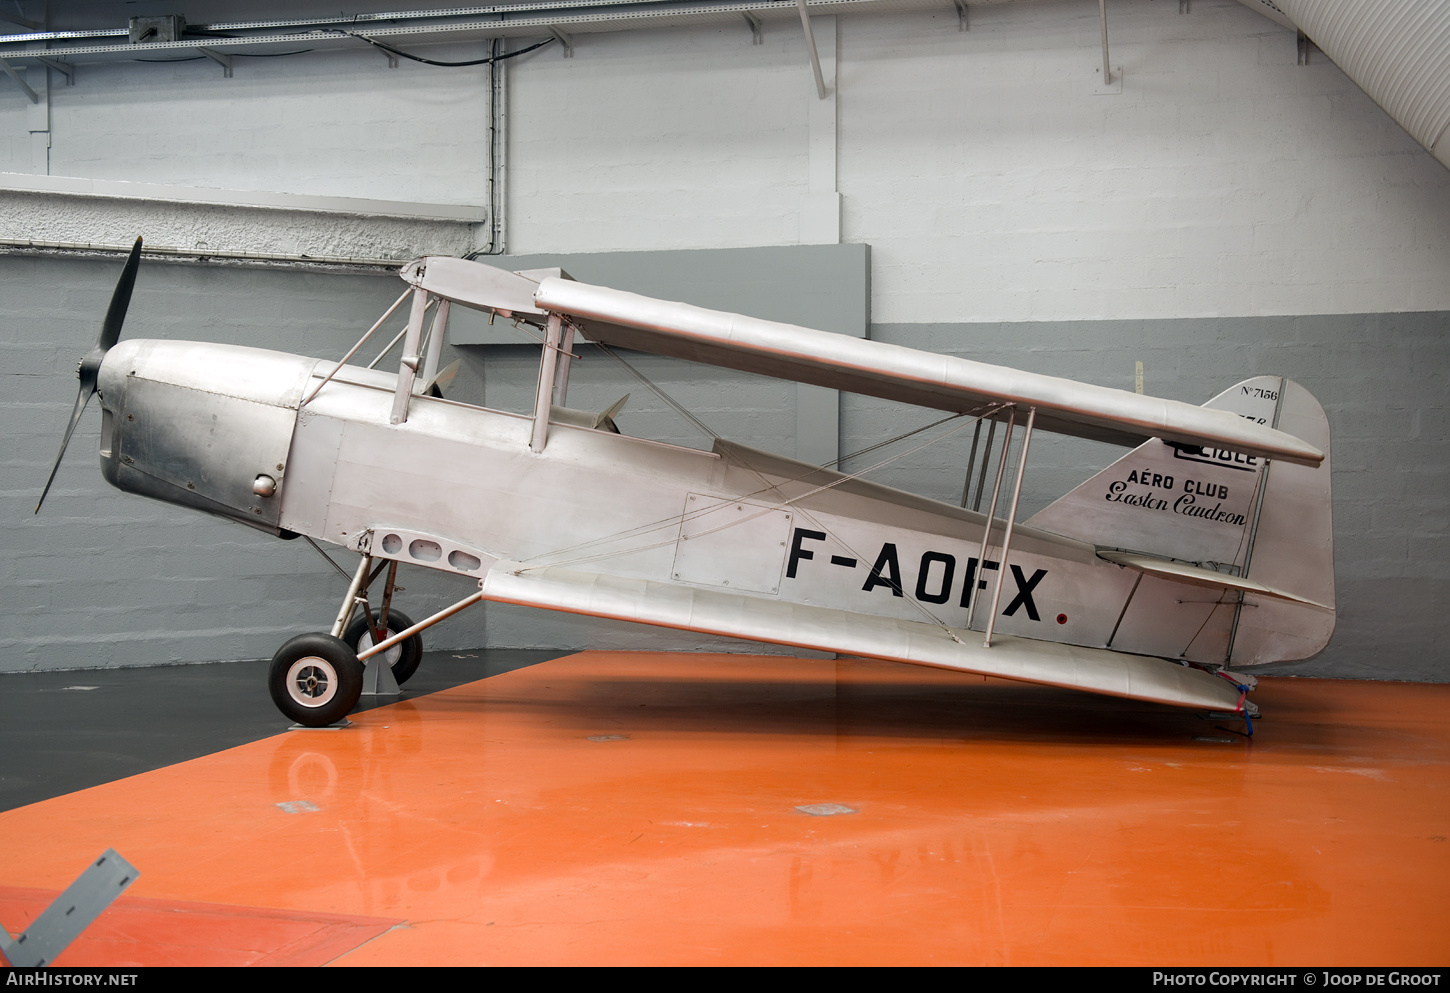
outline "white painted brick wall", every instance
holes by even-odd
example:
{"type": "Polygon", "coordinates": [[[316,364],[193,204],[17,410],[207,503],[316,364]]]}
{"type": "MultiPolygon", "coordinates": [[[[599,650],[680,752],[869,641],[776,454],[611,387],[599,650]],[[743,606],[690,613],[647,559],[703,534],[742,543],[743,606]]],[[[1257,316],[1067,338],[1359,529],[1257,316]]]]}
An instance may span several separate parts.
{"type": "MultiPolygon", "coordinates": [[[[890,322],[1036,320],[1432,310],[1450,308],[1450,175],[1320,54],[1309,67],[1296,66],[1293,35],[1233,0],[1199,0],[1185,16],[1170,2],[1115,0],[1111,13],[1112,62],[1125,70],[1121,94],[1095,95],[1099,24],[1091,3],[989,4],[972,9],[970,32],[958,32],[955,12],[843,16],[839,23],[839,176],[846,239],[874,245],[874,319],[890,322]]],[[[808,189],[807,111],[815,98],[801,32],[789,19],[767,22],[764,45],[753,45],[746,25],[579,35],[572,60],[554,46],[510,63],[509,249],[516,252],[722,247],[795,242],[808,189]]],[[[95,178],[454,203],[485,202],[488,104],[484,69],[390,68],[377,52],[361,51],[238,61],[232,80],[211,64],[81,66],[76,86],[52,85],[51,173],[95,178]]],[[[23,95],[0,88],[0,168],[31,171],[23,95]]]]}
{"type": "Polygon", "coordinates": [[[578,37],[572,60],[548,49],[510,68],[509,250],[515,253],[752,246],[796,243],[800,200],[807,191],[807,96],[814,93],[799,26],[767,28],[764,45],[754,46],[743,18],[738,29],[662,30],[578,37]]]}
{"type": "MultiPolygon", "coordinates": [[[[367,50],[354,52],[329,51],[284,58],[236,58],[233,78],[224,78],[220,67],[206,59],[166,65],[128,63],[80,66],[75,86],[52,85],[51,174],[162,184],[443,203],[484,204],[487,196],[488,92],[485,68],[436,69],[405,61],[391,70],[381,54],[367,50]]],[[[485,54],[481,42],[468,48],[471,58],[485,54]]],[[[3,139],[8,145],[18,132],[6,129],[3,139]]]]}
{"type": "MultiPolygon", "coordinates": [[[[1174,4],[1117,0],[1111,10],[1112,62],[1125,68],[1121,95],[1095,96],[1099,25],[1092,4],[1050,3],[974,7],[970,33],[957,32],[955,13],[841,17],[839,187],[845,199],[845,239],[873,244],[874,316],[880,321],[1033,320],[1426,310],[1450,307],[1450,175],[1322,56],[1299,68],[1293,35],[1232,0],[1200,0],[1183,16],[1174,4]]],[[[805,107],[814,96],[799,30],[769,24],[764,46],[752,47],[744,30],[651,32],[586,38],[574,60],[534,59],[512,76],[510,246],[517,251],[716,247],[780,241],[799,212],[806,176],[805,107]]]]}

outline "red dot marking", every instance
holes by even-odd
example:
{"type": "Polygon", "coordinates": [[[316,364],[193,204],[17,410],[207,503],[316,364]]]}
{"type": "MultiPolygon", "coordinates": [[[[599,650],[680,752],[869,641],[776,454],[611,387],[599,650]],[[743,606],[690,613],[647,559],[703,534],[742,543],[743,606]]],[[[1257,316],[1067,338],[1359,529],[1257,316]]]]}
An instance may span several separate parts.
{"type": "Polygon", "coordinates": [[[1068,618],[1066,614],[1059,613],[1056,619],[1059,625],[1066,624],[1068,618]]]}

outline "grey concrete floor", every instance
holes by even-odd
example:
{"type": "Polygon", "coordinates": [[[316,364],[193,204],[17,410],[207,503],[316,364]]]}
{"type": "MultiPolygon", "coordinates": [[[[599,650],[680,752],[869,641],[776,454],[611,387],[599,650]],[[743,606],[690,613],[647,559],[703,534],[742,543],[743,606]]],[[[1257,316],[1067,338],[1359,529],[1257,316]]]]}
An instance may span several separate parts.
{"type": "MultiPolygon", "coordinates": [[[[269,660],[201,664],[0,674],[0,810],[7,810],[205,755],[284,732],[290,724],[274,707],[265,684],[269,660]]],[[[566,655],[561,651],[520,649],[480,649],[426,653],[416,674],[403,686],[405,700],[566,655]]],[[[373,709],[399,698],[364,699],[357,710],[373,709]]]]}

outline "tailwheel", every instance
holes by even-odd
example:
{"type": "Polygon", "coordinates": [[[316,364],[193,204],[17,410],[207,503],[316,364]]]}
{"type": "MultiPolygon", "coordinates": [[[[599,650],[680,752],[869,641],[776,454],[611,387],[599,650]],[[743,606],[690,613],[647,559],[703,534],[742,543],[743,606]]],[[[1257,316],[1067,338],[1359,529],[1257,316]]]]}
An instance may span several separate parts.
{"type": "Polygon", "coordinates": [[[269,689],[275,704],[283,714],[297,723],[309,727],[322,727],[337,722],[346,716],[358,702],[363,688],[363,667],[352,648],[339,639],[323,633],[298,635],[283,645],[274,656],[269,671],[269,689]]]}
{"type": "MultiPolygon", "coordinates": [[[[415,673],[421,661],[422,653],[421,634],[411,637],[382,653],[381,657],[390,667],[395,681],[401,685],[415,673]]],[[[377,625],[378,615],[374,612],[371,616],[371,627],[367,618],[360,617],[347,628],[342,639],[355,654],[366,650],[376,643],[373,634],[373,626],[377,625]]],[[[385,640],[413,626],[414,622],[406,615],[395,609],[390,609],[385,630],[381,640],[385,640]]]]}

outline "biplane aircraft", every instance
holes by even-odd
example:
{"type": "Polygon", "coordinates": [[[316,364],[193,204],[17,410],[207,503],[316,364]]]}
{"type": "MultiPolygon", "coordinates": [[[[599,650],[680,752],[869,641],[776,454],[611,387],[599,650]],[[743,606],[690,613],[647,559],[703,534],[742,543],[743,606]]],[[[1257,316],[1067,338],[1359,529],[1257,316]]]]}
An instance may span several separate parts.
{"type": "Polygon", "coordinates": [[[139,238],[120,279],[96,346],[80,364],[80,391],[56,466],[91,394],[102,396],[101,473],[116,488],[225,517],[278,536],[344,545],[360,558],[330,632],[299,635],[280,646],[269,671],[269,690],[281,712],[305,726],[342,720],[368,685],[404,681],[419,664],[422,630],[481,600],[504,602],[850,655],[939,667],[1253,717],[1246,666],[1311,656],[1327,644],[1335,620],[1328,425],[1321,405],[1301,386],[1273,375],[1250,379],[1198,406],[580,284],[558,269],[512,272],[457,258],[427,257],[403,267],[404,294],[341,361],[221,344],[118,339],[140,260],[139,238]],[[620,434],[613,414],[569,409],[566,396],[576,341],[614,350],[644,351],[946,411],[949,430],[973,429],[974,506],[937,502],[842,472],[719,440],[708,452],[620,434]],[[471,406],[442,396],[439,360],[452,305],[515,321],[543,342],[532,416],[471,406]],[[1133,451],[1022,523],[1016,519],[1029,443],[1040,430],[1128,445],[1133,451]],[[415,624],[392,604],[399,563],[453,573],[477,588],[448,609],[415,624]],[[362,344],[409,301],[397,373],[347,364],[362,344]],[[995,459],[975,456],[984,428],[1006,435],[995,459]],[[385,573],[376,611],[367,597],[385,573]]]}

